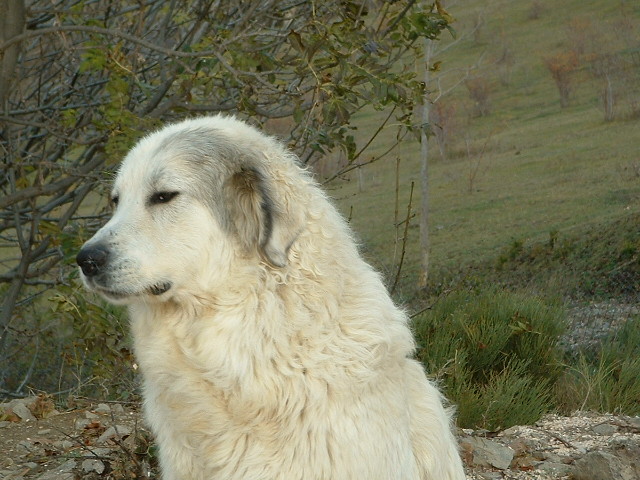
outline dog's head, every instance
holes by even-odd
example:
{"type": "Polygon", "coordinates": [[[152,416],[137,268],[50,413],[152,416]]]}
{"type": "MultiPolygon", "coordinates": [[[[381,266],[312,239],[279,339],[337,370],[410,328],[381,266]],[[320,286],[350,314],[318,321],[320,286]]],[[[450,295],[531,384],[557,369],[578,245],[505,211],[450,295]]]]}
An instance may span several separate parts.
{"type": "Polygon", "coordinates": [[[111,196],[115,209],[113,216],[80,250],[76,258],[85,285],[115,303],[169,299],[176,292],[209,288],[229,279],[240,262],[262,262],[274,268],[284,268],[288,261],[288,250],[304,226],[305,214],[291,197],[294,184],[304,178],[304,172],[296,165],[295,158],[278,143],[244,123],[232,118],[218,116],[190,120],[169,126],[141,140],[124,159],[114,183],[111,196]]]}

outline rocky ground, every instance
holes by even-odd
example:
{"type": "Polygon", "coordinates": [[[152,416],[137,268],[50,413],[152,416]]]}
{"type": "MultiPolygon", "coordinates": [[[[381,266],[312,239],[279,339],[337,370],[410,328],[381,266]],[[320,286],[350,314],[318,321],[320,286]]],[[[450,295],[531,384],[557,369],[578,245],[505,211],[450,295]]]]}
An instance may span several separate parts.
{"type": "MultiPolygon", "coordinates": [[[[144,427],[137,404],[103,403],[75,400],[63,411],[56,410],[50,398],[42,395],[0,403],[0,480],[111,480],[157,478],[154,451],[149,433],[144,427]]],[[[501,479],[524,480],[640,480],[640,417],[617,416],[579,412],[569,417],[548,415],[532,426],[517,426],[497,433],[467,430],[458,431],[468,480],[501,479]]],[[[627,320],[640,314],[637,303],[622,304],[612,302],[584,305],[572,309],[569,314],[570,332],[563,340],[563,346],[569,352],[585,346],[595,346],[627,320]]]]}
{"type": "Polygon", "coordinates": [[[51,400],[44,396],[14,400],[0,405],[0,457],[0,479],[13,480],[31,479],[46,480],[89,480],[98,479],[155,478],[152,465],[153,455],[148,433],[141,422],[137,405],[131,405],[82,402],[63,412],[56,410],[51,400]]]}
{"type": "Polygon", "coordinates": [[[569,417],[548,415],[532,426],[517,426],[489,436],[481,432],[463,431],[461,438],[463,457],[468,468],[467,479],[530,479],[617,480],[640,480],[640,417],[633,417],[580,413],[569,417]]]}
{"type": "Polygon", "coordinates": [[[599,344],[611,334],[619,330],[627,321],[640,315],[640,306],[635,302],[624,303],[617,301],[606,301],[578,304],[568,310],[568,330],[561,342],[561,346],[570,354],[585,349],[597,349],[599,344]]]}
{"type": "MultiPolygon", "coordinates": [[[[99,479],[156,478],[153,450],[135,404],[80,403],[63,412],[58,411],[46,396],[15,400],[0,405],[0,473],[0,479],[13,480],[95,480],[99,479]]],[[[581,413],[570,417],[546,416],[534,426],[519,426],[497,433],[464,430],[459,432],[462,452],[469,479],[511,479],[640,480],[640,417],[630,417],[581,413]]]]}

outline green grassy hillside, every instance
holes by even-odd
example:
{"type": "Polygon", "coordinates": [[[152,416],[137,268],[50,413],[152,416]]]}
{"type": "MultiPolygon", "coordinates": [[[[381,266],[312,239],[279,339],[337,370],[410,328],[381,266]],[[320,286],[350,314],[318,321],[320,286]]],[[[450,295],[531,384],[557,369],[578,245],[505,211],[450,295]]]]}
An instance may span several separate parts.
{"type": "Polygon", "coordinates": [[[590,298],[612,297],[623,298],[640,293],[640,215],[635,213],[598,225],[589,231],[562,234],[553,232],[546,241],[534,243],[515,241],[504,250],[497,260],[481,265],[483,275],[487,275],[495,283],[501,283],[510,286],[537,290],[541,293],[553,293],[575,298],[586,296],[590,298]]]}
{"type": "MultiPolygon", "coordinates": [[[[579,235],[638,212],[640,192],[640,118],[633,102],[640,101],[639,81],[618,84],[616,117],[605,122],[602,104],[602,80],[593,74],[595,54],[619,54],[628,59],[640,51],[640,3],[596,1],[467,2],[448,5],[448,10],[456,18],[457,40],[445,36],[439,49],[452,42],[451,47],[435,59],[442,62],[439,74],[443,85],[452,85],[461,78],[478,78],[488,86],[488,116],[474,116],[474,104],[464,82],[440,100],[450,106],[452,130],[445,159],[440,155],[433,137],[430,142],[430,178],[431,280],[435,283],[466,266],[495,260],[513,242],[546,242],[552,234],[579,235]],[[558,90],[543,59],[577,48],[583,48],[578,67],[571,74],[573,89],[568,106],[562,109],[558,90]]],[[[385,160],[365,167],[359,183],[355,174],[349,183],[336,185],[332,193],[362,239],[364,252],[390,277],[394,275],[401,248],[395,240],[398,235],[394,226],[396,157],[400,158],[400,221],[406,216],[410,184],[416,182],[413,201],[414,211],[419,204],[419,144],[411,139],[385,160]]],[[[418,218],[412,218],[402,283],[409,292],[417,279],[418,218]]],[[[368,119],[385,113],[367,112],[358,117],[360,137],[368,138],[368,119]]],[[[383,152],[395,134],[390,128],[373,146],[383,152]]],[[[631,80],[640,80],[640,62],[624,74],[631,80]]]]}

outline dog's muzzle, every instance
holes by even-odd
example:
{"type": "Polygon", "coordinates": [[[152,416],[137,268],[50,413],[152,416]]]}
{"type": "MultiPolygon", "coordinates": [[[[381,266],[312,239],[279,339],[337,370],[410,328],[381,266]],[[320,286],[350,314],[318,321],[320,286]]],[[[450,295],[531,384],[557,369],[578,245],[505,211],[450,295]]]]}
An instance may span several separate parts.
{"type": "Polygon", "coordinates": [[[120,290],[114,290],[105,279],[109,279],[107,272],[108,263],[110,255],[109,248],[99,244],[92,246],[86,246],[80,250],[76,258],[76,261],[91,288],[96,290],[111,299],[121,299],[127,297],[140,295],[145,293],[155,296],[159,296],[172,289],[172,283],[168,281],[160,281],[138,291],[120,290]]]}
{"type": "Polygon", "coordinates": [[[75,259],[77,263],[86,277],[93,277],[99,274],[103,269],[107,263],[109,255],[109,251],[103,246],[98,245],[96,246],[91,246],[82,248],[75,259]]]}

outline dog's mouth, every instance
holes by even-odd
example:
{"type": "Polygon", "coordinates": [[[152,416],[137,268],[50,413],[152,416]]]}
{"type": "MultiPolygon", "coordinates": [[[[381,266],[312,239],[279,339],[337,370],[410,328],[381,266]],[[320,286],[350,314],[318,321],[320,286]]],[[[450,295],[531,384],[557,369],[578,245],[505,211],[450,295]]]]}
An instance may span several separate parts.
{"type": "Polygon", "coordinates": [[[171,282],[162,282],[153,285],[146,290],[151,294],[155,296],[157,296],[161,295],[169,290],[172,286],[171,282]]]}
{"type": "Polygon", "coordinates": [[[102,295],[107,299],[113,301],[125,301],[129,298],[139,297],[148,294],[154,296],[159,296],[169,291],[172,287],[172,282],[164,281],[152,285],[140,291],[133,291],[117,290],[93,284],[93,289],[102,295]]]}

